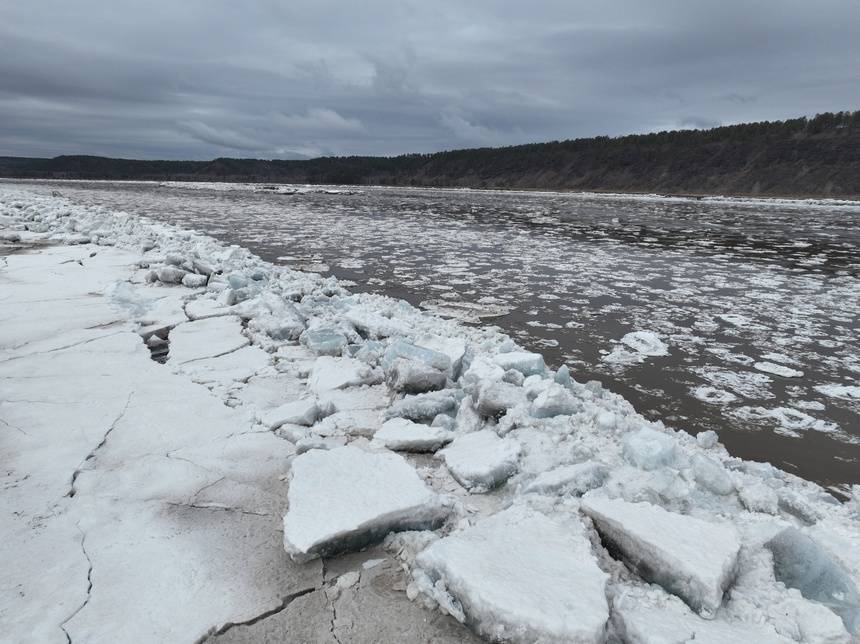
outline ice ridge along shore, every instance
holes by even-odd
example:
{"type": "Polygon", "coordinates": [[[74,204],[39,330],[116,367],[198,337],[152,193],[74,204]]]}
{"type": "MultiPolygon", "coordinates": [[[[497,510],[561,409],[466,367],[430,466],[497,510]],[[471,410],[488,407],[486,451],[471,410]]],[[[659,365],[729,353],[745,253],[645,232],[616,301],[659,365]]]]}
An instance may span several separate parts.
{"type": "Polygon", "coordinates": [[[561,368],[555,371],[493,327],[466,327],[383,296],[351,293],[336,280],[267,264],[247,251],[201,234],[6,184],[0,187],[0,448],[4,464],[0,531],[5,553],[0,594],[3,642],[225,641],[379,642],[484,640],[506,642],[853,642],[860,634],[860,488],[843,504],[818,486],[773,467],[729,456],[712,431],[693,436],[644,419],[624,399],[561,368]]]}

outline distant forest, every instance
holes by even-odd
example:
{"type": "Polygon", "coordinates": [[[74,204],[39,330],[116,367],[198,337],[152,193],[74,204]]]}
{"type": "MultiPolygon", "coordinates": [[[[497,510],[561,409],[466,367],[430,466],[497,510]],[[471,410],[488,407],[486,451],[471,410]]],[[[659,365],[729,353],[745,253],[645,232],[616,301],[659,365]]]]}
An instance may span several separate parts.
{"type": "Polygon", "coordinates": [[[667,131],[641,135],[587,138],[495,148],[481,148],[388,157],[349,156],[294,160],[270,160],[219,158],[211,161],[157,161],[117,159],[89,156],[60,156],[52,159],[0,157],[0,176],[23,178],[204,181],[415,186],[650,192],[669,194],[733,194],[738,195],[860,197],[860,111],[821,114],[811,118],[724,126],[708,130],[667,131]]]}

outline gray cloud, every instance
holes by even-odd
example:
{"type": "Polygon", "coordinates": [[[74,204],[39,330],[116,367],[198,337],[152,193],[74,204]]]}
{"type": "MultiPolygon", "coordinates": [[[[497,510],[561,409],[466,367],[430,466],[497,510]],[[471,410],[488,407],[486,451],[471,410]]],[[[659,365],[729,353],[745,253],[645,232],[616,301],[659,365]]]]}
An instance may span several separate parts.
{"type": "Polygon", "coordinates": [[[693,127],[860,108],[860,40],[856,35],[860,6],[855,0],[760,0],[702,0],[619,0],[610,3],[481,1],[462,3],[454,0],[344,3],[327,0],[272,0],[243,4],[222,0],[78,2],[42,1],[38,3],[0,3],[0,154],[49,156],[74,153],[156,158],[210,158],[216,156],[294,157],[327,154],[390,154],[693,127]]]}

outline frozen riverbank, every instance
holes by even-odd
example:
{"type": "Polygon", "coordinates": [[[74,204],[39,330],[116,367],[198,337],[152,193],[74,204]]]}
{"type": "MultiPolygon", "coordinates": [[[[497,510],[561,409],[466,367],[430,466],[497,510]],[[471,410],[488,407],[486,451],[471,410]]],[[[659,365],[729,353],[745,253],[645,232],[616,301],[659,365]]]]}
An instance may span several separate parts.
{"type": "Polygon", "coordinates": [[[403,641],[411,632],[436,641],[462,641],[467,635],[459,620],[486,638],[516,641],[846,641],[857,631],[860,535],[857,500],[840,505],[822,489],[769,466],[733,459],[709,433],[694,437],[642,419],[621,397],[545,368],[543,361],[496,332],[440,320],[387,297],[349,294],[336,280],[277,268],[204,236],[4,185],[0,197],[0,232],[27,240],[52,239],[57,246],[0,260],[4,323],[0,335],[2,448],[8,471],[2,495],[4,541],[17,555],[3,573],[2,615],[14,641],[111,641],[193,641],[211,633],[230,642],[277,636],[306,641],[403,641]],[[143,341],[160,354],[167,348],[165,365],[153,361],[143,341]]]}

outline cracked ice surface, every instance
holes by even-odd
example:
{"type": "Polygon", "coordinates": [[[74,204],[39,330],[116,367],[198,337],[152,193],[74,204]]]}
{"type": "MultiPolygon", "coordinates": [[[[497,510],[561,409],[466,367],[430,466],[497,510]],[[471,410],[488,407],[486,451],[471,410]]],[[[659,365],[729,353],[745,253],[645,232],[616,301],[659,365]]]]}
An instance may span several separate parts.
{"type": "MultiPolygon", "coordinates": [[[[593,382],[583,384],[491,327],[467,327],[422,313],[404,302],[368,294],[352,295],[336,280],[269,265],[242,248],[226,246],[203,235],[6,185],[0,186],[0,225],[27,244],[54,243],[0,261],[0,455],[5,466],[0,501],[0,537],[14,555],[0,573],[0,616],[11,641],[227,641],[302,638],[307,641],[465,641],[472,637],[451,614],[482,635],[515,641],[726,641],[849,642],[855,627],[854,592],[860,578],[860,489],[843,505],[819,487],[769,465],[732,457],[712,431],[695,437],[641,417],[628,402],[593,382]],[[445,389],[412,395],[383,378],[397,360],[444,373],[445,389]],[[290,536],[306,537],[305,548],[357,549],[395,529],[380,548],[296,564],[284,550],[283,516],[290,536]],[[141,340],[153,336],[167,342],[172,359],[157,365],[141,340]],[[171,266],[196,277],[186,287],[158,280],[159,269],[171,266]],[[774,545],[789,528],[802,529],[818,546],[774,545]],[[393,452],[389,449],[429,449],[451,438],[441,453],[393,452]],[[828,553],[808,566],[808,553],[828,553]],[[705,620],[678,597],[702,609],[705,620]],[[648,508],[646,520],[630,507],[648,508]]],[[[730,388],[739,397],[770,386],[776,374],[703,371],[712,389],[701,394],[716,404],[730,388]]],[[[851,402],[853,389],[830,378],[822,395],[851,402]]],[[[794,358],[771,348],[759,360],[786,365],[794,358]]],[[[678,346],[661,325],[641,325],[666,338],[671,357],[678,346]]],[[[726,323],[750,330],[757,322],[734,314],[726,323]]],[[[795,411],[785,422],[821,420],[795,411]]],[[[641,338],[627,349],[651,350],[641,338]]]]}

